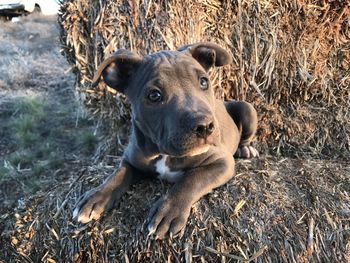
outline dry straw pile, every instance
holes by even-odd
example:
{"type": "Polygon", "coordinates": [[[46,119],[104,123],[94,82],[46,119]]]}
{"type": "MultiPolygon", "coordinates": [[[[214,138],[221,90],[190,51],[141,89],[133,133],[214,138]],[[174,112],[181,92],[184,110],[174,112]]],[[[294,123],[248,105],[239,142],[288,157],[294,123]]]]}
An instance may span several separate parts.
{"type": "Polygon", "coordinates": [[[260,117],[260,127],[258,138],[261,149],[294,156],[304,154],[327,157],[342,156],[349,156],[350,142],[350,72],[350,19],[349,2],[341,0],[304,0],[282,1],[253,0],[245,1],[197,0],[193,1],[181,0],[111,1],[65,0],[59,20],[62,27],[61,35],[65,53],[78,75],[77,88],[85,103],[91,110],[93,114],[105,120],[115,133],[110,138],[116,135],[122,145],[122,130],[128,122],[129,109],[124,98],[102,83],[94,90],[90,85],[95,70],[104,58],[118,48],[126,48],[142,54],[165,49],[173,50],[185,44],[201,41],[213,41],[232,51],[234,59],[232,66],[212,72],[217,96],[224,99],[243,99],[253,103],[258,110],[260,117]]]}
{"type": "Polygon", "coordinates": [[[144,221],[152,204],[168,189],[168,185],[145,181],[134,186],[123,198],[119,206],[105,216],[102,220],[85,225],[79,224],[72,220],[72,211],[79,196],[93,185],[97,186],[105,177],[113,171],[113,167],[99,166],[82,167],[80,172],[74,169],[58,175],[52,174],[50,189],[39,191],[14,211],[16,223],[0,235],[0,262],[3,255],[5,262],[163,262],[270,262],[336,262],[342,263],[350,262],[350,163],[326,160],[322,162],[311,160],[287,159],[278,159],[270,157],[263,157],[252,162],[239,160],[237,167],[238,173],[235,178],[198,202],[194,205],[183,236],[163,241],[156,241],[152,238],[147,237],[148,232],[144,221]]]}

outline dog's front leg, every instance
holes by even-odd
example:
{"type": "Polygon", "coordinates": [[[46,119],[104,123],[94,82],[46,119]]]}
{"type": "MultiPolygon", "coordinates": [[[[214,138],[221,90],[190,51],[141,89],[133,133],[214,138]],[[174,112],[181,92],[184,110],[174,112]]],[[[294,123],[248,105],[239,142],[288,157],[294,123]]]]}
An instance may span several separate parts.
{"type": "Polygon", "coordinates": [[[213,155],[209,160],[209,161],[200,166],[187,171],[183,176],[182,179],[173,186],[167,195],[159,199],[152,208],[148,218],[149,222],[148,227],[150,234],[155,234],[157,238],[162,239],[166,234],[170,234],[170,235],[178,233],[186,224],[192,204],[194,203],[204,195],[210,192],[215,188],[220,186],[230,180],[234,175],[234,161],[233,156],[229,153],[220,153],[220,156],[213,155]]]}
{"type": "Polygon", "coordinates": [[[113,207],[120,198],[128,189],[130,185],[136,177],[135,174],[134,168],[124,161],[122,161],[121,165],[117,172],[111,175],[99,186],[87,192],[81,197],[76,206],[73,213],[73,218],[82,223],[86,223],[92,220],[98,220],[104,212],[108,210],[113,207]]]}

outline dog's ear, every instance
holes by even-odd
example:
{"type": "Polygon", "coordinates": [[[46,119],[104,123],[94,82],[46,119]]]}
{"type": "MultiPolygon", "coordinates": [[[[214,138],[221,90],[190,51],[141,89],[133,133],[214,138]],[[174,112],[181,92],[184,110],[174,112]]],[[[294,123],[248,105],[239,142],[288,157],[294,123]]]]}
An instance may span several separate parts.
{"type": "Polygon", "coordinates": [[[203,68],[207,71],[214,66],[220,67],[231,63],[232,59],[231,55],[224,49],[216,44],[207,42],[201,42],[203,43],[198,43],[184,46],[176,50],[183,52],[189,52],[192,56],[195,59],[201,64],[203,68]]]}
{"type": "Polygon", "coordinates": [[[130,78],[142,61],[142,57],[135,53],[122,49],[114,53],[109,57],[103,61],[97,70],[92,81],[92,86],[96,86],[99,82],[102,74],[105,83],[112,88],[113,88],[120,92],[124,92],[128,82],[130,78]]]}

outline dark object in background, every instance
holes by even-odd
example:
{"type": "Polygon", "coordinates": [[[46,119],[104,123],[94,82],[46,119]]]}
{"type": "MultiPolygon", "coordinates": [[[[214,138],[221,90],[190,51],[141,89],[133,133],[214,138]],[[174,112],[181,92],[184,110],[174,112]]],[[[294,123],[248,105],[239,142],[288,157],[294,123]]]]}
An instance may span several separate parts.
{"type": "Polygon", "coordinates": [[[45,15],[53,15],[57,14],[59,6],[59,2],[56,0],[33,0],[35,1],[27,0],[2,0],[0,3],[0,19],[6,21],[11,21],[12,18],[33,13],[41,13],[45,15]]]}

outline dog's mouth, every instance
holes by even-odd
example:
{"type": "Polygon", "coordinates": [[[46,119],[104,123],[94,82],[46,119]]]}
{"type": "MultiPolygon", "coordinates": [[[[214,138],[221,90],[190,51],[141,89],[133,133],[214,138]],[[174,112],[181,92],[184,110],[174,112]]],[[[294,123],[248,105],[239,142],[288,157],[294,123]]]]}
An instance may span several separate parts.
{"type": "Polygon", "coordinates": [[[204,144],[206,145],[203,145],[199,147],[195,148],[185,155],[188,156],[192,157],[195,156],[200,155],[205,153],[209,151],[210,145],[208,144],[204,144]]]}
{"type": "Polygon", "coordinates": [[[219,129],[215,129],[212,133],[207,136],[202,137],[192,131],[187,133],[180,130],[180,132],[171,132],[163,133],[161,138],[154,142],[157,146],[160,153],[175,157],[191,157],[204,154],[208,152],[211,147],[220,145],[220,134],[219,129]]]}
{"type": "Polygon", "coordinates": [[[176,147],[170,147],[170,149],[162,149],[160,146],[160,150],[161,154],[165,154],[170,156],[182,158],[185,157],[191,157],[196,156],[207,153],[209,150],[211,146],[215,146],[215,144],[211,143],[204,143],[194,147],[185,147],[185,149],[180,149],[176,147]]]}

